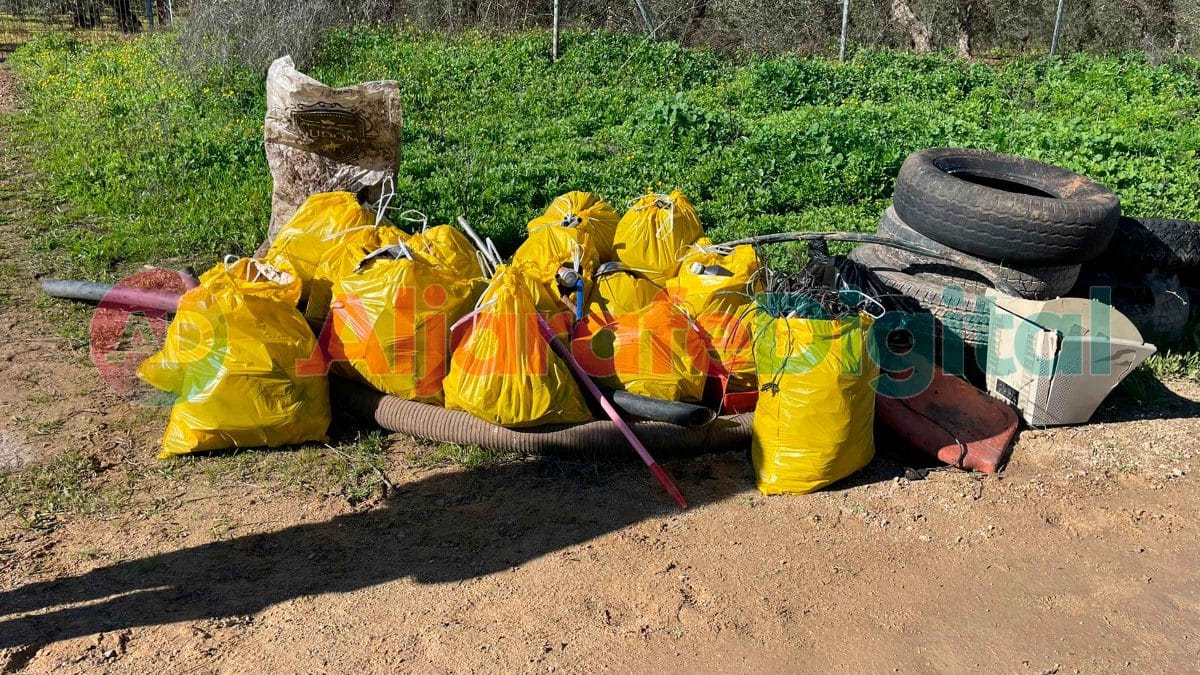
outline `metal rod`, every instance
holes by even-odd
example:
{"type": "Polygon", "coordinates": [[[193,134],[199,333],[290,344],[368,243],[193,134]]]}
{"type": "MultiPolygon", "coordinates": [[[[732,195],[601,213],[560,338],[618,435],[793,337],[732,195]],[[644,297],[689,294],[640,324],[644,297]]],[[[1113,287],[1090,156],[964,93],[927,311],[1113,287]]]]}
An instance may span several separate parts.
{"type": "Polygon", "coordinates": [[[849,14],[849,0],[843,0],[842,5],[842,14],[841,33],[839,47],[839,61],[845,62],[845,58],[847,42],[849,14]]]}
{"type": "Polygon", "coordinates": [[[559,0],[553,0],[552,36],[552,61],[556,62],[559,58],[559,39],[560,5],[559,0]]]}
{"type": "Polygon", "coordinates": [[[580,386],[587,390],[598,403],[603,411],[616,426],[648,468],[653,476],[681,509],[687,509],[686,501],[673,482],[625,422],[611,401],[604,396],[585,369],[576,360],[567,346],[560,341],[541,315],[537,315],[538,326],[542,336],[554,351],[566,364],[572,372],[580,386]]]}
{"type": "Polygon", "coordinates": [[[888,246],[921,255],[951,262],[958,266],[976,273],[988,280],[996,290],[1006,294],[1019,297],[1019,294],[1013,286],[1005,281],[997,278],[990,271],[968,256],[952,251],[940,251],[921,245],[873,234],[849,232],[786,232],[753,236],[722,243],[725,246],[772,244],[803,241],[838,241],[867,243],[888,246]]]}
{"type": "Polygon", "coordinates": [[[461,215],[457,217],[457,223],[464,232],[472,241],[478,250],[482,252],[488,263],[492,266],[494,272],[494,266],[499,264],[500,260],[494,258],[492,251],[484,241],[472,227],[464,216],[461,215]]]}
{"type": "Polygon", "coordinates": [[[650,10],[649,6],[646,4],[646,0],[634,0],[636,6],[647,29],[650,39],[656,39],[656,30],[650,10]]]}
{"type": "Polygon", "coordinates": [[[1051,56],[1056,55],[1061,31],[1061,26],[1064,10],[1065,0],[1058,0],[1055,20],[1050,51],[1051,56]]]}
{"type": "Polygon", "coordinates": [[[178,291],[136,288],[95,282],[72,280],[46,279],[41,281],[42,291],[53,297],[96,303],[101,306],[136,311],[154,310],[172,314],[177,308],[180,296],[178,291]]]}

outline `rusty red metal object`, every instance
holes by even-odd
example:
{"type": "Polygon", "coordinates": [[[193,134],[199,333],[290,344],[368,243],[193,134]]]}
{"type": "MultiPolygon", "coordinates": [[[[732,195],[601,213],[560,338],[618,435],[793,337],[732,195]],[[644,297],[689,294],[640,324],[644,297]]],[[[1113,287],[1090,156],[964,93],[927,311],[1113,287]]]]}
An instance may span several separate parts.
{"type": "Polygon", "coordinates": [[[931,384],[923,392],[908,398],[893,398],[880,395],[876,396],[876,415],[878,420],[918,449],[941,461],[961,469],[992,473],[998,471],[1008,460],[1019,423],[1018,417],[1011,406],[980,391],[962,379],[946,374],[936,367],[931,384]]]}

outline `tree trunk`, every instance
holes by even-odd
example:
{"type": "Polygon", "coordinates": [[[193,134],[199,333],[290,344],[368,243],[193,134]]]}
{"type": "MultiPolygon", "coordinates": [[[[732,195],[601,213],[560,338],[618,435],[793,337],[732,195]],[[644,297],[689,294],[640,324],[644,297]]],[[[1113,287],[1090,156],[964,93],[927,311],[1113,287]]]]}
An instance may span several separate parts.
{"type": "Polygon", "coordinates": [[[974,17],[974,0],[959,0],[956,37],[956,55],[961,58],[971,58],[971,27],[974,17]]]}
{"type": "Polygon", "coordinates": [[[971,56],[971,51],[970,34],[965,28],[960,26],[957,33],[956,42],[956,47],[955,51],[957,56],[968,60],[971,56]]]}
{"type": "Polygon", "coordinates": [[[130,0],[112,0],[112,7],[119,28],[126,33],[135,33],[140,31],[142,27],[141,22],[133,10],[130,4],[130,0]]]}
{"type": "Polygon", "coordinates": [[[907,0],[891,0],[891,9],[894,20],[909,33],[915,53],[928,53],[932,51],[931,39],[932,35],[929,26],[921,22],[911,8],[907,0]]]}
{"type": "Polygon", "coordinates": [[[688,46],[693,35],[699,28],[700,24],[706,16],[709,2],[709,0],[695,0],[690,13],[680,35],[679,42],[681,45],[688,46]]]}

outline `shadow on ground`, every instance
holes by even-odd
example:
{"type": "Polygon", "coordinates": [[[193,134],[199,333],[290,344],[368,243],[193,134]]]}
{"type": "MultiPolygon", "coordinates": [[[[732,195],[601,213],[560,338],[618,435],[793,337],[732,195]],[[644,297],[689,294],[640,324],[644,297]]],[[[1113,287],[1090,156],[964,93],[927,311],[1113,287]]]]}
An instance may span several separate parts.
{"type": "MultiPolygon", "coordinates": [[[[399,486],[381,507],[320,522],[223,540],[102,567],[78,576],[28,584],[0,595],[0,648],[23,645],[32,648],[70,638],[134,627],[252,614],[272,605],[302,596],[347,592],[403,578],[430,584],[472,579],[516,566],[654,517],[680,513],[640,464],[589,464],[546,459],[454,472],[439,472],[399,486]]],[[[671,462],[668,468],[694,509],[753,492],[753,474],[745,453],[733,452],[671,462]]],[[[904,475],[903,465],[881,453],[868,467],[829,489],[843,490],[904,475]]]]}
{"type": "MultiPolygon", "coordinates": [[[[46,609],[43,613],[0,620],[0,647],[47,643],[99,632],[206,618],[252,614],[281,601],[316,594],[351,591],[405,577],[427,584],[464,580],[503,570],[651,518],[679,513],[642,466],[587,465],[543,460],[456,472],[437,473],[399,487],[385,505],[371,510],[271,532],[238,537],[114,564],[74,577],[29,584],[0,595],[0,612],[8,616],[46,609]]],[[[731,453],[672,463],[671,469],[693,508],[718,502],[752,488],[749,468],[741,454],[731,453]]]]}
{"type": "Polygon", "coordinates": [[[1162,419],[1192,419],[1200,417],[1200,402],[1181,396],[1170,389],[1155,377],[1144,372],[1136,372],[1121,384],[1098,408],[1090,423],[1104,423],[1162,419]]]}

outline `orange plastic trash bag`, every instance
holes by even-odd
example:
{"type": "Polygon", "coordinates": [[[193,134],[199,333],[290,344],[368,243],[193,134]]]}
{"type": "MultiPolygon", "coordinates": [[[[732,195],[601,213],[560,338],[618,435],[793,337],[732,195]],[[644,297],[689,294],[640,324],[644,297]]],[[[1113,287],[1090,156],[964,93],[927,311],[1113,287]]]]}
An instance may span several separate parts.
{"type": "Polygon", "coordinates": [[[876,354],[870,343],[871,318],[865,314],[832,320],[774,318],[756,309],[754,321],[755,353],[760,391],[753,422],[752,459],[758,489],[765,494],[801,494],[818,490],[859,470],[872,460],[875,400],[874,383],[879,376],[876,354]]]}
{"type": "Polygon", "coordinates": [[[525,427],[556,423],[586,422],[591,417],[580,389],[567,365],[559,359],[541,336],[538,326],[538,312],[533,292],[521,268],[501,265],[479,301],[479,311],[466,337],[453,353],[451,369],[445,380],[445,401],[448,408],[463,410],[494,424],[510,427],[525,427]]]}
{"type": "Polygon", "coordinates": [[[606,323],[594,315],[577,325],[571,345],[576,360],[595,378],[608,387],[665,400],[684,401],[700,401],[703,397],[710,366],[707,348],[699,328],[682,312],[666,299],[657,299],[638,312],[624,314],[606,323]]]}
{"type": "Polygon", "coordinates": [[[161,350],[140,365],[137,376],[150,384],[176,396],[158,457],[163,458],[201,451],[240,447],[274,447],[324,439],[331,418],[327,376],[317,341],[297,308],[301,292],[300,280],[285,260],[277,268],[247,257],[229,265],[219,264],[201,277],[199,286],[183,294],[161,350]]]}
{"type": "Polygon", "coordinates": [[[279,267],[284,261],[292,268],[302,283],[302,297],[307,297],[309,284],[322,257],[337,234],[350,230],[366,229],[383,222],[374,212],[361,205],[354,194],[349,192],[330,192],[311,195],[276,234],[264,258],[270,266],[279,267]]]}
{"type": "Polygon", "coordinates": [[[308,320],[320,324],[328,314],[333,294],[333,285],[354,270],[367,254],[378,249],[409,241],[409,234],[387,224],[376,227],[367,227],[344,231],[333,236],[314,271],[309,287],[305,316],[308,320]]]}
{"type": "Polygon", "coordinates": [[[608,202],[593,194],[582,191],[572,191],[557,197],[548,207],[544,213],[528,223],[527,231],[530,236],[545,227],[555,227],[576,228],[590,233],[600,261],[607,262],[614,259],[614,241],[619,217],[615,210],[608,202]]]}
{"type": "Polygon", "coordinates": [[[667,283],[666,290],[674,302],[694,317],[706,336],[715,361],[727,379],[726,390],[732,392],[754,391],[756,384],[752,329],[748,319],[755,295],[766,287],[757,255],[752,246],[722,247],[703,239],[690,248],[683,258],[678,276],[667,283]]]}
{"type": "Polygon", "coordinates": [[[681,258],[688,247],[704,235],[696,211],[683,193],[675,191],[670,194],[649,194],[636,200],[619,222],[614,239],[614,247],[616,259],[631,269],[641,271],[657,284],[663,285],[678,272],[681,258]]]}
{"type": "Polygon", "coordinates": [[[443,401],[442,383],[449,369],[451,325],[473,308],[482,285],[475,280],[462,279],[453,269],[427,262],[418,256],[410,259],[402,254],[402,246],[387,255],[376,255],[364,261],[360,257],[361,267],[344,275],[334,283],[329,317],[321,338],[325,352],[336,373],[353,377],[384,393],[411,400],[439,404],[443,401]]]}

